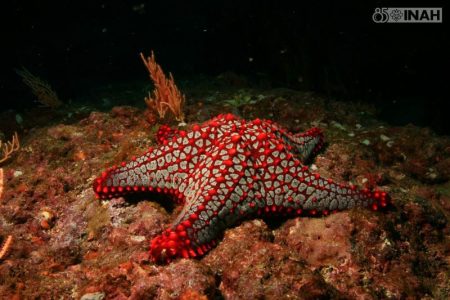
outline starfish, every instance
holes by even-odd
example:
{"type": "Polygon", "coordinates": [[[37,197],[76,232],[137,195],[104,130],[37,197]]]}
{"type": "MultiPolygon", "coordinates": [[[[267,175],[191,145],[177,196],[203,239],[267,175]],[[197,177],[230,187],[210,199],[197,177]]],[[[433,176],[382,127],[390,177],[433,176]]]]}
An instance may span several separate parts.
{"type": "Polygon", "coordinates": [[[161,126],[157,134],[158,147],[152,148],[143,155],[119,166],[113,166],[102,173],[94,182],[93,187],[97,198],[108,199],[138,192],[154,192],[168,194],[183,205],[182,211],[168,228],[160,235],[152,239],[150,246],[150,254],[153,261],[166,263],[178,257],[188,258],[201,256],[215,246],[217,239],[225,229],[250,216],[265,215],[326,215],[331,212],[361,206],[377,210],[387,206],[390,197],[384,192],[366,189],[358,190],[355,186],[339,184],[310,171],[304,163],[317,153],[323,145],[323,135],[320,129],[312,128],[304,133],[292,134],[271,121],[258,119],[247,121],[230,114],[218,116],[200,125],[193,125],[191,132],[172,130],[167,126],[161,126]]]}

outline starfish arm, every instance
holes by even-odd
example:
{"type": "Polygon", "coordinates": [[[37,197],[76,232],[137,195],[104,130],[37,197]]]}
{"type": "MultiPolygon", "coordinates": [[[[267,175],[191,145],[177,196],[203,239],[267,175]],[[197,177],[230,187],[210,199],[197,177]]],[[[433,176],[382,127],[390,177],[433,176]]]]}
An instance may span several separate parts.
{"type": "MultiPolygon", "coordinates": [[[[329,211],[349,209],[355,207],[368,207],[374,210],[386,207],[390,199],[386,193],[381,191],[370,191],[367,189],[359,190],[354,186],[349,186],[342,184],[338,184],[329,179],[325,179],[318,174],[314,174],[287,150],[278,144],[267,141],[264,148],[271,151],[263,151],[269,154],[270,158],[262,157],[266,163],[262,165],[262,169],[259,173],[264,174],[259,181],[259,185],[262,187],[256,195],[263,200],[259,203],[259,207],[266,212],[274,211],[300,214],[304,211],[308,211],[313,215],[320,212],[326,215],[329,211]],[[267,165],[267,161],[272,162],[267,165]]],[[[257,156],[256,161],[261,161],[261,158],[257,156]]]]}
{"type": "Polygon", "coordinates": [[[186,154],[179,151],[176,142],[169,146],[164,145],[154,149],[152,148],[145,154],[126,163],[124,162],[119,166],[113,166],[102,173],[101,176],[94,180],[93,186],[97,197],[103,199],[108,199],[125,195],[130,193],[151,191],[162,192],[169,194],[177,194],[179,183],[188,176],[190,161],[186,159],[186,154]]]}
{"type": "Polygon", "coordinates": [[[326,179],[318,174],[313,174],[305,167],[298,166],[293,173],[289,172],[283,175],[285,180],[280,183],[280,188],[274,191],[274,204],[278,204],[290,210],[294,210],[298,215],[303,211],[307,211],[312,215],[318,213],[327,214],[331,211],[350,209],[356,207],[365,207],[377,210],[386,207],[389,201],[389,197],[385,192],[379,191],[371,191],[367,189],[358,190],[355,186],[336,183],[330,179],[326,179]],[[279,202],[276,202],[278,196],[279,202]]]}
{"type": "Polygon", "coordinates": [[[324,138],[323,133],[320,129],[315,127],[310,129],[305,132],[301,133],[293,134],[285,130],[286,129],[278,128],[276,125],[272,124],[275,135],[283,140],[288,149],[296,153],[298,158],[304,163],[310,161],[322,148],[324,144],[324,138]]]}
{"type": "Polygon", "coordinates": [[[120,166],[113,166],[102,173],[101,176],[94,180],[93,187],[98,198],[108,199],[135,192],[155,191],[159,192],[172,193],[176,196],[181,196],[178,192],[178,188],[181,181],[188,176],[194,169],[204,150],[205,143],[203,138],[208,137],[213,140],[215,136],[212,132],[211,128],[205,125],[200,129],[199,125],[192,127],[195,129],[188,133],[184,131],[172,130],[167,126],[161,126],[158,131],[157,136],[157,140],[160,145],[156,148],[150,148],[148,152],[141,156],[127,163],[122,162],[120,166]]]}
{"type": "Polygon", "coordinates": [[[153,238],[150,243],[150,254],[153,261],[156,262],[167,263],[178,257],[188,258],[197,257],[209,251],[215,244],[215,239],[218,233],[226,227],[217,219],[219,207],[215,203],[209,191],[215,191],[208,182],[202,189],[198,185],[198,180],[191,187],[187,186],[188,191],[185,200],[185,206],[174,222],[161,234],[153,238]]]}
{"type": "Polygon", "coordinates": [[[302,162],[305,163],[313,159],[316,154],[321,150],[324,144],[324,137],[322,131],[318,128],[314,127],[303,133],[299,133],[292,136],[292,140],[297,154],[302,162]]]}
{"type": "Polygon", "coordinates": [[[304,133],[293,135],[269,121],[267,125],[260,125],[264,130],[263,134],[256,135],[261,139],[256,138],[251,142],[252,154],[252,160],[259,176],[253,185],[259,187],[254,196],[261,200],[256,201],[259,208],[258,212],[282,212],[298,212],[309,211],[313,214],[320,212],[327,213],[331,210],[340,210],[360,206],[369,207],[375,210],[386,207],[390,199],[386,193],[381,191],[358,190],[355,186],[350,186],[334,183],[331,179],[326,179],[317,174],[313,174],[300,162],[308,159],[319,150],[323,143],[323,133],[317,128],[313,128],[304,133]],[[297,150],[300,160],[293,156],[292,149],[297,150]]]}
{"type": "Polygon", "coordinates": [[[240,134],[234,134],[223,138],[223,142],[208,148],[208,152],[204,155],[194,171],[185,182],[180,185],[180,191],[184,196],[184,207],[180,214],[167,230],[152,240],[150,248],[152,259],[156,262],[168,262],[177,257],[196,257],[204,254],[214,245],[218,236],[226,228],[236,223],[245,216],[244,207],[251,208],[241,202],[249,196],[244,176],[249,174],[246,161],[248,154],[242,146],[240,134]]]}

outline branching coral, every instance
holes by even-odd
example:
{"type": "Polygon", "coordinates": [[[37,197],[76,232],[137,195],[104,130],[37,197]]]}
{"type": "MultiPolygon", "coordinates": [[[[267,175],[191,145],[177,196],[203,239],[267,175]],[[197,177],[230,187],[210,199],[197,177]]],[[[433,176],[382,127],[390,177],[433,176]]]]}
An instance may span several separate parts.
{"type": "Polygon", "coordinates": [[[5,143],[0,140],[0,163],[2,163],[8,159],[9,159],[12,153],[16,151],[20,148],[20,144],[18,134],[14,133],[12,140],[5,143]]]}
{"type": "Polygon", "coordinates": [[[62,105],[62,103],[58,97],[56,93],[47,82],[37,76],[34,75],[29,71],[25,68],[20,69],[22,70],[16,70],[16,72],[22,79],[25,84],[31,89],[33,93],[37,98],[40,103],[47,107],[56,108],[62,105]]]}
{"type": "Polygon", "coordinates": [[[140,53],[141,58],[149,72],[150,77],[154,84],[155,88],[153,92],[153,96],[149,94],[150,95],[144,99],[149,108],[156,111],[160,118],[164,118],[168,109],[173,113],[176,120],[180,122],[184,122],[184,115],[182,109],[186,97],[181,93],[175,84],[172,74],[169,72],[169,78],[166,77],[161,67],[156,63],[154,53],[151,51],[151,56],[146,58],[140,53]]]}
{"type": "Polygon", "coordinates": [[[5,239],[3,243],[1,244],[0,249],[0,261],[4,259],[8,254],[10,249],[13,242],[13,237],[12,235],[8,235],[5,239]]]}
{"type": "Polygon", "coordinates": [[[4,180],[3,175],[3,170],[4,169],[0,168],[0,203],[1,201],[3,190],[4,181],[2,180],[4,180]]]}

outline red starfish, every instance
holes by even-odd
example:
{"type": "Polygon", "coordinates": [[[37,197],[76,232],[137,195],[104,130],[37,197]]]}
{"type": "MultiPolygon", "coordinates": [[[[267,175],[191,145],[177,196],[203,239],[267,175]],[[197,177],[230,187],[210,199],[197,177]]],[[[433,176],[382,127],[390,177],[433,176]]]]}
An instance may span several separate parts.
{"type": "Polygon", "coordinates": [[[225,228],[251,215],[266,214],[270,215],[274,214],[299,215],[306,211],[311,215],[322,214],[326,215],[331,211],[346,209],[358,206],[370,207],[375,210],[388,204],[388,194],[380,191],[358,190],[354,187],[335,183],[330,179],[324,179],[318,174],[311,173],[302,162],[306,161],[320,149],[323,143],[323,136],[320,130],[315,128],[301,134],[292,135],[271,121],[256,119],[252,121],[246,121],[229,114],[219,116],[201,125],[194,125],[191,131],[172,131],[167,127],[162,127],[158,133],[158,139],[162,145],[127,163],[110,168],[94,181],[94,190],[99,198],[107,199],[134,192],[154,191],[172,195],[184,204],[183,210],[169,228],[151,241],[150,252],[154,261],[168,262],[177,257],[196,257],[202,255],[213,247],[218,236],[225,228]]]}

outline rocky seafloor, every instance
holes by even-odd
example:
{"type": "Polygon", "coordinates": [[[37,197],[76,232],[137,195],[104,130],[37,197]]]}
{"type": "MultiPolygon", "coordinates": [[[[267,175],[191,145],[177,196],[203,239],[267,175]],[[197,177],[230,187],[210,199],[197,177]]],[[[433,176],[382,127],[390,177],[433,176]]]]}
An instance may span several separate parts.
{"type": "Polygon", "coordinates": [[[412,126],[395,127],[377,120],[375,109],[367,105],[326,100],[312,94],[285,90],[251,91],[241,94],[227,95],[213,94],[202,101],[188,101],[186,112],[188,127],[224,112],[232,112],[248,119],[259,117],[274,120],[295,133],[316,126],[324,129],[327,145],[309,166],[322,175],[340,182],[352,182],[360,186],[375,184],[390,194],[394,203],[385,213],[359,209],[335,213],[327,217],[303,217],[287,219],[252,219],[226,231],[217,246],[200,259],[179,259],[167,265],[158,265],[151,262],[148,251],[150,240],[168,226],[180,211],[180,207],[163,205],[150,196],[138,201],[120,198],[102,202],[95,199],[91,181],[105,168],[145,152],[148,147],[155,144],[154,134],[159,124],[152,124],[143,109],[129,106],[117,106],[104,112],[92,111],[76,121],[37,126],[21,135],[21,149],[2,165],[4,172],[4,189],[0,204],[0,242],[12,235],[13,240],[7,255],[0,262],[0,299],[373,299],[448,299],[450,295],[450,248],[448,223],[450,212],[450,138],[436,135],[429,129],[412,126]]]}

